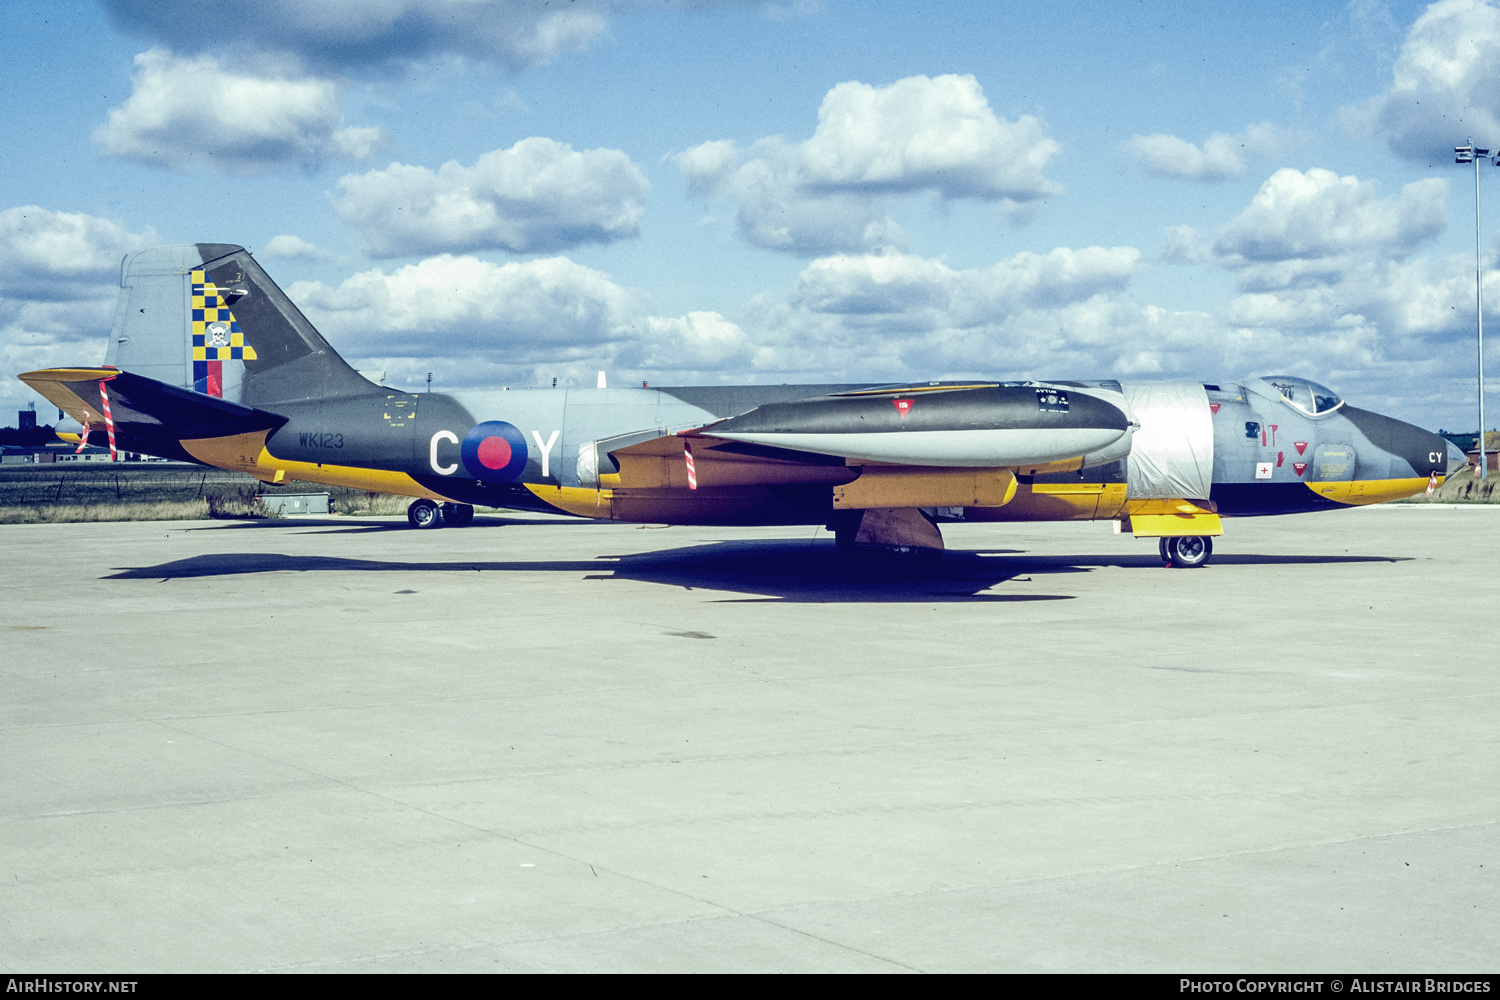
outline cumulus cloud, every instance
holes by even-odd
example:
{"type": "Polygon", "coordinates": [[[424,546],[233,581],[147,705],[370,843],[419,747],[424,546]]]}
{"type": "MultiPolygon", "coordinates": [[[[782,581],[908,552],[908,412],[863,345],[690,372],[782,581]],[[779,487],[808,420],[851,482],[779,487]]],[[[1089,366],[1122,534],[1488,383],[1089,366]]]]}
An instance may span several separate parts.
{"type": "Polygon", "coordinates": [[[1211,242],[1203,237],[1194,227],[1187,225],[1174,225],[1166,228],[1164,232],[1164,242],[1161,258],[1164,262],[1178,264],[1199,264],[1210,263],[1214,260],[1211,242]]]}
{"type": "Polygon", "coordinates": [[[924,325],[945,324],[962,327],[996,322],[1025,309],[1058,307],[1124,287],[1137,266],[1141,254],[1134,247],[1058,248],[1044,255],[1025,252],[987,268],[953,270],[942,262],[907,254],[892,254],[821,258],[808,265],[800,274],[794,302],[810,311],[855,316],[924,317],[924,325]]]}
{"type": "Polygon", "coordinates": [[[472,257],[443,254],[387,272],[376,269],[355,274],[334,288],[315,282],[297,282],[287,290],[321,329],[335,336],[352,339],[351,348],[356,353],[372,348],[400,349],[415,338],[446,337],[453,342],[445,346],[466,352],[506,351],[517,359],[543,357],[556,348],[598,345],[620,338],[635,308],[632,294],[611,281],[605,274],[561,257],[498,265],[472,257]]]}
{"type": "Polygon", "coordinates": [[[745,331],[716,311],[693,311],[681,317],[646,317],[638,336],[620,352],[617,361],[639,371],[670,377],[679,373],[712,373],[717,376],[739,369],[755,368],[757,359],[764,364],[772,359],[768,348],[757,348],[745,331]]]}
{"type": "Polygon", "coordinates": [[[854,81],[838,84],[824,96],[814,136],[798,144],[770,136],[742,151],[729,140],[714,140],[674,156],[690,193],[725,196],[735,201],[740,234],[755,245],[802,254],[905,245],[905,234],[885,213],[895,196],[927,191],[942,199],[969,198],[994,202],[1010,213],[1022,213],[1042,199],[1062,192],[1043,172],[1060,148],[1031,115],[1011,121],[996,117],[974,76],[947,75],[938,77],[914,76],[881,88],[854,81]]]}
{"type": "Polygon", "coordinates": [[[1019,254],[983,268],[955,269],[938,260],[897,253],[822,257],[806,265],[786,301],[759,300],[746,323],[756,340],[755,368],[787,379],[896,380],[955,377],[1040,378],[1189,375],[1201,369],[1220,348],[1213,319],[1205,314],[1173,311],[1130,301],[1127,289],[1142,256],[1134,247],[1092,247],[1019,254]]]}
{"type": "Polygon", "coordinates": [[[811,186],[875,192],[931,189],[947,197],[1009,198],[1023,202],[1057,193],[1060,188],[1041,173],[1059,149],[1030,115],[1011,122],[996,118],[974,76],[947,75],[934,78],[914,76],[879,89],[856,81],[839,84],[827,93],[819,110],[819,124],[814,136],[797,148],[806,181],[811,186]]]}
{"type": "Polygon", "coordinates": [[[479,387],[560,377],[592,384],[594,370],[609,369],[616,381],[670,377],[717,378],[751,367],[755,347],[742,329],[715,311],[694,311],[679,317],[654,315],[645,295],[617,284],[605,274],[562,257],[496,264],[468,256],[440,255],[387,271],[376,269],[356,274],[334,287],[317,282],[297,282],[287,292],[346,356],[362,365],[386,370],[394,379],[441,369],[445,385],[479,387]]]}
{"type": "Polygon", "coordinates": [[[1173,264],[1217,264],[1236,272],[1242,289],[1264,290],[1329,279],[1362,262],[1383,259],[1406,259],[1446,229],[1446,179],[1432,178],[1404,185],[1397,196],[1381,197],[1375,182],[1316,168],[1304,172],[1284,167],[1265,181],[1247,207],[1210,237],[1185,224],[1166,229],[1162,259],[1173,264]]]}
{"type": "Polygon", "coordinates": [[[643,173],[622,151],[605,149],[578,151],[547,138],[526,138],[508,149],[484,153],[471,168],[451,160],[436,171],[395,162],[385,169],[340,178],[337,211],[359,231],[363,249],[375,257],[496,249],[518,253],[554,251],[590,242],[605,243],[638,235],[649,184],[643,173]]]}
{"type": "Polygon", "coordinates": [[[208,170],[236,174],[264,173],[290,163],[312,168],[330,161],[368,159],[385,140],[380,128],[339,126],[339,85],[331,80],[292,74],[261,74],[224,68],[214,56],[183,57],[157,47],[136,56],[132,94],[122,106],[110,110],[108,120],[93,133],[98,147],[120,158],[173,170],[208,170]]]}
{"type": "Polygon", "coordinates": [[[1171,134],[1132,135],[1125,145],[1127,150],[1144,164],[1152,174],[1180,179],[1216,181],[1245,175],[1248,159],[1279,155],[1308,141],[1305,134],[1281,129],[1269,123],[1257,123],[1236,134],[1213,133],[1199,146],[1171,134]]]}
{"type": "Polygon", "coordinates": [[[1485,0],[1442,0],[1429,6],[1406,35],[1395,64],[1390,88],[1363,106],[1344,109],[1345,124],[1354,134],[1382,134],[1394,155],[1420,162],[1446,161],[1452,147],[1470,137],[1478,144],[1493,146],[1500,142],[1500,9],[1485,0]]]}
{"type": "Polygon", "coordinates": [[[1062,250],[1043,255],[1022,255],[989,268],[952,270],[941,262],[903,255],[856,260],[821,259],[804,268],[794,295],[784,303],[765,302],[751,324],[765,353],[788,378],[898,380],[935,377],[1048,378],[1175,375],[1198,371],[1218,347],[1213,320],[1205,314],[1179,312],[1133,303],[1122,293],[1139,256],[1133,248],[1062,250]]]}
{"type": "Polygon", "coordinates": [[[1372,254],[1405,257],[1442,232],[1446,225],[1445,202],[1447,183],[1443,178],[1431,178],[1405,185],[1396,197],[1380,198],[1375,183],[1317,168],[1304,172],[1287,167],[1275,172],[1262,186],[1244,211],[1219,232],[1213,251],[1230,266],[1357,258],[1372,254]]]}
{"type": "Polygon", "coordinates": [[[1136,248],[1086,247],[1017,254],[988,267],[964,269],[908,254],[832,256],[810,261],[784,296],[762,296],[741,307],[741,316],[703,308],[675,316],[657,314],[646,296],[563,256],[500,265],[468,256],[440,255],[401,267],[364,271],[336,285],[300,281],[287,290],[312,320],[354,363],[420,381],[430,369],[449,387],[544,382],[552,375],[589,384],[596,369],[606,368],[615,382],[858,381],[952,376],[1041,377],[1185,373],[1214,346],[1211,322],[1201,313],[1180,313],[1130,302],[1125,292],[1141,261],[1136,248]]]}
{"type": "Polygon", "coordinates": [[[1163,259],[1177,263],[1214,264],[1233,274],[1238,290],[1222,313],[1221,349],[1229,372],[1280,368],[1323,380],[1347,392],[1371,394],[1364,402],[1414,410],[1432,405],[1409,389],[1413,378],[1440,378],[1473,328],[1473,262],[1461,255],[1418,256],[1445,227],[1446,181],[1434,178],[1406,185],[1396,195],[1382,196],[1373,182],[1316,169],[1303,172],[1283,168],[1272,175],[1238,216],[1210,235],[1182,225],[1167,230],[1163,259]]]}
{"type": "Polygon", "coordinates": [[[16,377],[18,373],[47,368],[99,363],[104,359],[112,303],[100,303],[88,325],[97,333],[84,339],[72,334],[78,327],[69,323],[69,335],[61,338],[37,329],[27,317],[14,315],[5,299],[0,301],[0,406],[7,412],[0,426],[13,424],[15,411],[31,403],[37,408],[39,424],[55,423],[57,413],[48,402],[16,377]]]}
{"type": "Polygon", "coordinates": [[[297,236],[288,234],[282,234],[271,238],[257,253],[261,256],[294,260],[323,260],[330,259],[332,255],[297,236]]]}
{"type": "MultiPolygon", "coordinates": [[[[1265,291],[1246,291],[1233,299],[1224,313],[1224,340],[1238,371],[1265,371],[1271,367],[1307,375],[1331,385],[1359,404],[1421,423],[1453,419],[1453,390],[1471,399],[1472,381],[1465,387],[1454,384],[1455,374],[1472,370],[1474,323],[1473,259],[1460,253],[1408,261],[1362,261],[1312,282],[1265,291]]],[[[1500,293],[1500,277],[1486,279],[1486,302],[1500,293]]],[[[1492,308],[1488,319],[1500,319],[1492,308]]]]}
{"type": "MultiPolygon", "coordinates": [[[[1370,327],[1383,335],[1385,346],[1399,356],[1404,351],[1423,352],[1422,343],[1469,336],[1473,331],[1474,275],[1472,259],[1457,254],[1409,261],[1362,260],[1293,285],[1262,287],[1252,285],[1230,302],[1227,318],[1232,325],[1314,333],[1331,330],[1370,327]]],[[[1487,285],[1500,280],[1487,277],[1487,285]]]]}
{"type": "Polygon", "coordinates": [[[0,211],[0,295],[13,299],[47,301],[94,299],[118,287],[120,261],[125,253],[161,242],[153,230],[133,234],[119,223],[79,213],[53,212],[32,204],[0,211]]]}
{"type": "Polygon", "coordinates": [[[692,195],[703,195],[710,194],[719,189],[740,166],[741,154],[733,140],[713,140],[667,157],[676,161],[687,189],[692,195]]]}
{"type": "Polygon", "coordinates": [[[39,368],[102,362],[118,289],[120,261],[125,253],[161,242],[154,231],[132,232],[120,223],[79,213],[57,212],[30,205],[0,211],[0,397],[18,404],[38,400],[34,393],[13,377],[16,373],[39,368]]]}
{"type": "Polygon", "coordinates": [[[180,51],[215,51],[227,47],[242,47],[293,56],[304,64],[326,70],[407,63],[445,56],[460,56],[510,69],[546,63],[558,55],[585,50],[606,28],[612,0],[573,0],[566,4],[545,4],[516,0],[260,0],[238,20],[205,15],[201,5],[181,0],[104,0],[115,25],[146,35],[180,51]]]}
{"type": "Polygon", "coordinates": [[[608,275],[561,257],[497,264],[472,257],[444,254],[389,270],[374,269],[355,274],[334,287],[318,282],[295,282],[286,290],[318,328],[352,361],[386,370],[397,379],[404,373],[440,369],[445,385],[474,387],[550,377],[589,376],[599,367],[615,370],[617,379],[647,367],[648,375],[699,367],[712,371],[741,360],[746,345],[743,332],[716,312],[694,312],[682,317],[654,316],[644,295],[615,283],[608,275]]]}

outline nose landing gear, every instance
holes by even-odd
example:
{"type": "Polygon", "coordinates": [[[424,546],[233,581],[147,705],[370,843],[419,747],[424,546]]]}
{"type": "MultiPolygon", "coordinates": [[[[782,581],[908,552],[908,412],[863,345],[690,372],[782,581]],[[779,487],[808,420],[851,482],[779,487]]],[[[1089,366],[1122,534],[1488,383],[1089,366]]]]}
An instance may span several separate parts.
{"type": "Polygon", "coordinates": [[[1159,549],[1163,562],[1167,567],[1196,568],[1205,565],[1211,556],[1213,550],[1212,539],[1207,536],[1178,536],[1160,538],[1159,549]]]}

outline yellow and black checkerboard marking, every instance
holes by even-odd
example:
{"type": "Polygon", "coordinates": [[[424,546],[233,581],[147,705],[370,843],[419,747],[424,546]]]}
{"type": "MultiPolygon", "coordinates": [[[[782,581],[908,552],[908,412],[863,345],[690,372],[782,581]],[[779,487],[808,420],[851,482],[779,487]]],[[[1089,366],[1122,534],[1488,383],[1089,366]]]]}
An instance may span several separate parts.
{"type": "Polygon", "coordinates": [[[219,287],[207,282],[205,269],[191,271],[192,360],[196,361],[255,360],[257,356],[254,348],[244,343],[244,336],[228,305],[221,299],[219,287]]]}

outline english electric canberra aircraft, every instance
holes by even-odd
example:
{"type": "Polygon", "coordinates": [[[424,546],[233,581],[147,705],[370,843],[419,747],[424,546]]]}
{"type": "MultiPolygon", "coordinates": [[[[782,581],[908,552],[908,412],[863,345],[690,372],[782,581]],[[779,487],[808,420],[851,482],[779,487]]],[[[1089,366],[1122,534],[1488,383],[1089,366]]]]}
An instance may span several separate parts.
{"type": "Polygon", "coordinates": [[[268,484],[297,480],[412,496],[408,521],[418,528],[468,524],[476,504],[634,522],[722,525],[827,524],[842,548],[941,549],[940,521],[1114,520],[1137,536],[1156,537],[1168,564],[1197,567],[1208,559],[1223,516],[1268,515],[1352,507],[1406,497],[1439,484],[1450,469],[1447,441],[1421,428],[1351,406],[1324,386],[1296,377],[1255,378],[1244,382],[1024,381],[923,382],[897,385],[810,385],[510,390],[412,394],[376,385],[348,366],[243,247],[191,243],[137,251],[122,260],[121,290],[104,366],[29,372],[19,377],[82,424],[87,442],[249,473],[268,484]]]}

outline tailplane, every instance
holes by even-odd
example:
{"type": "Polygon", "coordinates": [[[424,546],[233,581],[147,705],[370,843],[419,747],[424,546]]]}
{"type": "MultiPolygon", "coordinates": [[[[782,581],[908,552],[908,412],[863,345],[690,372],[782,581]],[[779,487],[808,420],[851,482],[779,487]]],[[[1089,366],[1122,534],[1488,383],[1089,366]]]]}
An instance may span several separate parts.
{"type": "Polygon", "coordinates": [[[121,452],[140,452],[183,461],[199,460],[181,444],[198,439],[230,438],[275,430],[287,422],[287,417],[132,373],[108,368],[90,369],[51,369],[20,374],[19,378],[83,425],[81,435],[64,437],[121,452]]]}
{"type": "Polygon", "coordinates": [[[307,319],[243,247],[224,244],[189,244],[151,248],[127,255],[122,262],[121,285],[105,366],[248,407],[273,407],[279,403],[364,395],[380,391],[339,357],[307,319]]]}

